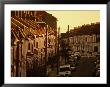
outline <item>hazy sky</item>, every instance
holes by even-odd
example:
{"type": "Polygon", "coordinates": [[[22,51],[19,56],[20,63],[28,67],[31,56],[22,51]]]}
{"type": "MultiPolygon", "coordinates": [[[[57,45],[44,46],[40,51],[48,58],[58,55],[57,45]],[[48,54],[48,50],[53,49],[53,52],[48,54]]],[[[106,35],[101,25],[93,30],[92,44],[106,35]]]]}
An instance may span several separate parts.
{"type": "Polygon", "coordinates": [[[100,11],[96,10],[97,11],[93,10],[95,11],[45,11],[51,14],[56,17],[58,21],[57,22],[57,27],[60,27],[60,32],[66,32],[68,27],[69,24],[71,30],[72,29],[75,27],[80,26],[84,24],[88,24],[96,22],[100,22],[100,11]]]}

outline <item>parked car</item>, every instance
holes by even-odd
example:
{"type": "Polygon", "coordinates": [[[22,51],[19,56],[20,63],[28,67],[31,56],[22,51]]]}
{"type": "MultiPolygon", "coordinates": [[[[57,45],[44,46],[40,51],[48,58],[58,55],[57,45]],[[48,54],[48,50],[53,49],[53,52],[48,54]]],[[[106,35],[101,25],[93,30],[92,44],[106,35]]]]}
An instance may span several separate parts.
{"type": "Polygon", "coordinates": [[[71,76],[71,69],[70,65],[62,65],[64,66],[60,66],[59,71],[59,75],[62,76],[71,76]]]}
{"type": "Polygon", "coordinates": [[[74,62],[73,61],[70,65],[72,71],[76,70],[76,65],[78,65],[74,62]]]}
{"type": "Polygon", "coordinates": [[[74,54],[74,58],[77,58],[75,59],[80,60],[81,56],[80,52],[75,52],[74,54]]]}
{"type": "Polygon", "coordinates": [[[100,76],[100,59],[98,59],[94,62],[95,64],[95,69],[96,73],[95,71],[95,76],[100,76]]]}
{"type": "Polygon", "coordinates": [[[80,52],[76,51],[74,54],[74,56],[81,56],[80,52]]]}
{"type": "Polygon", "coordinates": [[[100,76],[100,68],[98,68],[96,72],[96,76],[100,76]]]}

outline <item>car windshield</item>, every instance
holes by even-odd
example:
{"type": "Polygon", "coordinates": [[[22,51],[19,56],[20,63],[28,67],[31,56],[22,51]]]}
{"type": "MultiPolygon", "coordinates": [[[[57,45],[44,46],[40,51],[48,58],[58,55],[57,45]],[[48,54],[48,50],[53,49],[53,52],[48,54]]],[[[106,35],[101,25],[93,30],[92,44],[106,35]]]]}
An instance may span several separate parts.
{"type": "Polygon", "coordinates": [[[61,73],[63,71],[70,71],[70,68],[68,67],[63,67],[65,68],[60,68],[61,73]]]}

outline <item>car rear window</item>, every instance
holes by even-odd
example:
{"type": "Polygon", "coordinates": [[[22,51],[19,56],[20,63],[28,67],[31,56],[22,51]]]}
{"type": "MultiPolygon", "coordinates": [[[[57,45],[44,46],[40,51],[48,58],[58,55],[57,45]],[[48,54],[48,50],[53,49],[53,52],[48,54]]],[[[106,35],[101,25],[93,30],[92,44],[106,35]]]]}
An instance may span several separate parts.
{"type": "Polygon", "coordinates": [[[70,68],[68,67],[63,67],[65,68],[60,68],[60,71],[70,71],[70,68]]]}

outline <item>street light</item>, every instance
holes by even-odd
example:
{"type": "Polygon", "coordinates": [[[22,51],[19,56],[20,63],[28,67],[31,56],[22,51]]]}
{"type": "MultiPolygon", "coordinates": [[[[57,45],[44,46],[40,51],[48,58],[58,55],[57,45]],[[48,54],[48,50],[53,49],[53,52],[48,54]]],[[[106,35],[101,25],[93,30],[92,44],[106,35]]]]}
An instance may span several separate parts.
{"type": "Polygon", "coordinates": [[[47,34],[48,30],[47,32],[48,24],[46,27],[46,32],[45,41],[46,39],[45,46],[45,76],[47,76],[47,34]]]}
{"type": "Polygon", "coordinates": [[[59,26],[58,31],[58,48],[57,52],[58,56],[57,57],[57,74],[58,76],[59,66],[59,57],[60,59],[59,50],[59,42],[60,44],[59,40],[60,28],[59,26]]]}

